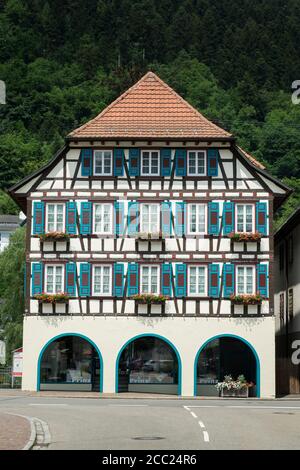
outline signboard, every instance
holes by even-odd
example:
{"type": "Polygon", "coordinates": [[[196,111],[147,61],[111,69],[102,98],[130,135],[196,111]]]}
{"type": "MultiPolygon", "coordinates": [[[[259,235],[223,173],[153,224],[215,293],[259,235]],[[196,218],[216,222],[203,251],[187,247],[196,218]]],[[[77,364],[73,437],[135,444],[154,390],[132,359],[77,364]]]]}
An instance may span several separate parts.
{"type": "Polygon", "coordinates": [[[23,361],[23,348],[16,349],[18,350],[13,351],[13,365],[12,376],[15,377],[22,377],[23,361]]]}

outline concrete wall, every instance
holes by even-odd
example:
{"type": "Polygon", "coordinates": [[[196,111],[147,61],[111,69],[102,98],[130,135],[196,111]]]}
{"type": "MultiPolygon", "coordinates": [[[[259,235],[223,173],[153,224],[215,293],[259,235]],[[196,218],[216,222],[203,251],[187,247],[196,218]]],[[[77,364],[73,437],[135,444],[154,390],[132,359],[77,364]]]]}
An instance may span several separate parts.
{"type": "Polygon", "coordinates": [[[45,344],[57,335],[72,333],[82,334],[94,342],[101,352],[103,359],[103,393],[115,393],[115,381],[116,361],[119,351],[126,342],[137,335],[146,334],[157,334],[169,340],[177,349],[182,361],[182,396],[194,396],[194,361],[199,348],[209,339],[217,335],[230,334],[239,336],[249,342],[256,351],[260,361],[260,374],[261,398],[273,398],[275,394],[275,330],[273,317],[257,318],[196,318],[188,317],[180,319],[176,318],[126,317],[74,317],[51,317],[29,316],[24,318],[24,339],[23,390],[37,390],[37,368],[39,355],[45,344]]]}

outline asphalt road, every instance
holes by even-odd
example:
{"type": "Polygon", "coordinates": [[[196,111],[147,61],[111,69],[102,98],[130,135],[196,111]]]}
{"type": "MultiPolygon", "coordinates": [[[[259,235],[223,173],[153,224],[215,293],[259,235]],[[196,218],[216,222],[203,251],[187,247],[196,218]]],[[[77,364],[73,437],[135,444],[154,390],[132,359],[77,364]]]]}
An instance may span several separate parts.
{"type": "Polygon", "coordinates": [[[127,449],[158,450],[247,449],[300,449],[300,401],[290,400],[261,401],[241,400],[211,400],[121,399],[98,399],[19,396],[0,396],[0,410],[41,419],[48,424],[51,436],[51,442],[47,449],[89,449],[104,450],[127,449]]]}

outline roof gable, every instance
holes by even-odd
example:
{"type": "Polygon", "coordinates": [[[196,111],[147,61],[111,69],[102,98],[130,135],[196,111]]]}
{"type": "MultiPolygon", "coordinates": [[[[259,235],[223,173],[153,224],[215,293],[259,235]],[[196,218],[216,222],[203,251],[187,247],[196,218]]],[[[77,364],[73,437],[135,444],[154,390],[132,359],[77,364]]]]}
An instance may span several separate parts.
{"type": "Polygon", "coordinates": [[[233,138],[231,134],[212,123],[188,103],[156,75],[152,72],[148,72],[133,86],[107,107],[96,117],[69,134],[68,138],[84,139],[91,138],[144,138],[195,138],[228,139],[233,138]]]}

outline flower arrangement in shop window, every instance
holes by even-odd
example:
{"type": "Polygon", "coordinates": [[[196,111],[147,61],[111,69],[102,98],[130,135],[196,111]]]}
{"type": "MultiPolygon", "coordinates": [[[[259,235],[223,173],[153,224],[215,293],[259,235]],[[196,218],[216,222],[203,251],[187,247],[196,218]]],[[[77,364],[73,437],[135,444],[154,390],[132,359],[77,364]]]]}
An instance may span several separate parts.
{"type": "Polygon", "coordinates": [[[233,391],[239,391],[246,388],[248,389],[254,386],[253,382],[248,382],[243,374],[242,374],[238,376],[236,380],[233,379],[232,375],[226,375],[224,376],[224,380],[222,382],[218,382],[215,386],[220,391],[224,390],[233,391]]]}
{"type": "Polygon", "coordinates": [[[263,235],[259,232],[258,231],[254,232],[232,232],[228,235],[230,239],[234,242],[258,242],[261,240],[262,236],[263,235]]]}
{"type": "Polygon", "coordinates": [[[67,303],[69,300],[70,296],[66,293],[59,293],[53,294],[43,293],[41,294],[37,294],[33,297],[37,300],[44,303],[54,304],[59,303],[67,303]]]}
{"type": "Polygon", "coordinates": [[[132,299],[142,304],[163,304],[170,298],[161,294],[144,293],[142,294],[137,294],[133,296],[132,295],[132,299]]]}
{"type": "Polygon", "coordinates": [[[53,231],[43,234],[39,235],[39,237],[41,241],[45,242],[50,241],[48,242],[57,241],[69,241],[70,239],[70,234],[68,234],[64,232],[53,231]]]}
{"type": "Polygon", "coordinates": [[[261,304],[261,303],[263,299],[260,293],[255,293],[257,294],[236,294],[238,295],[233,294],[229,297],[233,303],[239,304],[250,305],[254,305],[261,304]]]}

